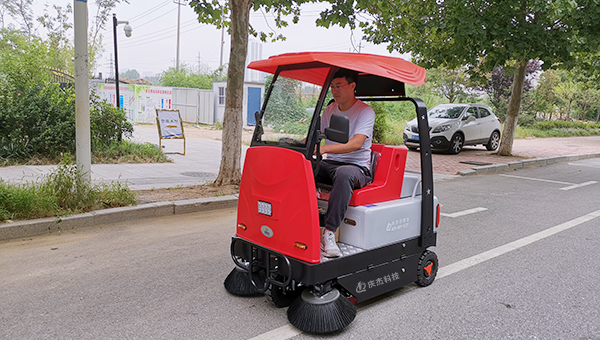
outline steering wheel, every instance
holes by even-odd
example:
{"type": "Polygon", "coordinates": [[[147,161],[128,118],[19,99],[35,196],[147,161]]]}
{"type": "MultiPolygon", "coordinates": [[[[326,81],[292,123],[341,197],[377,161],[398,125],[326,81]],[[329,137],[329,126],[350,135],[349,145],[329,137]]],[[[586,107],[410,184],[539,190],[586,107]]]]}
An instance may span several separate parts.
{"type": "Polygon", "coordinates": [[[279,139],[278,144],[281,146],[304,146],[304,143],[301,142],[292,138],[287,137],[283,137],[279,139]]]}

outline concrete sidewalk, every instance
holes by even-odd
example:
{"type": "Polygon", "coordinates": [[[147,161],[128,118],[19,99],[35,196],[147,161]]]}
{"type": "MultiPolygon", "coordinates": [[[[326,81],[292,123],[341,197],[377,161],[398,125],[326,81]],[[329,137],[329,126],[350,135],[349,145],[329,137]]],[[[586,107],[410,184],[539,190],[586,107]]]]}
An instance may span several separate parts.
{"type": "MultiPolygon", "coordinates": [[[[186,155],[172,154],[167,155],[172,161],[171,163],[115,164],[92,164],[92,182],[96,184],[103,182],[117,182],[126,183],[133,190],[144,190],[204,184],[215,179],[219,170],[221,155],[221,142],[216,140],[186,138],[186,155]]],[[[57,167],[53,165],[44,166],[38,165],[24,165],[21,166],[0,167],[0,179],[6,182],[17,183],[36,182],[57,167]]],[[[141,142],[148,142],[159,146],[158,132],[156,126],[150,125],[139,125],[135,127],[132,141],[141,142]]],[[[165,152],[183,152],[183,140],[163,140],[162,142],[165,152]]],[[[242,157],[244,157],[248,146],[242,146],[242,157]]]]}
{"type": "MultiPolygon", "coordinates": [[[[494,156],[482,146],[465,148],[459,155],[433,154],[434,176],[436,180],[450,178],[461,175],[471,175],[504,171],[509,169],[550,164],[562,161],[571,161],[600,156],[600,136],[582,137],[518,139],[514,141],[513,152],[516,156],[512,157],[494,156]]],[[[92,164],[92,179],[93,183],[117,181],[125,183],[133,190],[142,190],[156,188],[165,188],[203,184],[216,178],[219,168],[221,156],[221,141],[186,137],[186,155],[172,154],[168,155],[172,162],[159,164],[92,164]]],[[[61,218],[51,218],[0,224],[0,240],[14,239],[84,227],[129,220],[166,215],[232,207],[237,206],[237,195],[220,197],[146,204],[138,206],[108,209],[61,218]]],[[[14,166],[0,168],[0,180],[11,183],[22,183],[40,180],[42,176],[50,172],[56,166],[14,166]]],[[[151,125],[138,125],[134,132],[134,140],[159,144],[157,128],[151,125]]],[[[406,168],[409,170],[420,171],[420,153],[409,151],[406,168]]],[[[163,140],[166,152],[183,152],[183,140],[163,140]]],[[[243,146],[242,160],[248,147],[243,146]]]]}

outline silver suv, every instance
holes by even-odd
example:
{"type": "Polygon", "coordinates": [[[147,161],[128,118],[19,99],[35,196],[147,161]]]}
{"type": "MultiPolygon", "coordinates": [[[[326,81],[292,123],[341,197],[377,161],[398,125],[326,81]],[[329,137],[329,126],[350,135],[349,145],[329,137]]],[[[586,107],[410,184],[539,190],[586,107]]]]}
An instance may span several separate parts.
{"type": "MultiPolygon", "coordinates": [[[[438,150],[445,150],[452,154],[458,154],[465,145],[474,145],[481,144],[486,146],[487,150],[492,151],[498,148],[500,140],[501,122],[495,115],[489,106],[478,104],[458,104],[451,103],[447,104],[441,104],[431,108],[428,112],[430,128],[430,135],[432,148],[438,150]]],[[[410,150],[416,150],[419,146],[419,132],[416,118],[407,123],[403,136],[404,143],[410,150]]]]}

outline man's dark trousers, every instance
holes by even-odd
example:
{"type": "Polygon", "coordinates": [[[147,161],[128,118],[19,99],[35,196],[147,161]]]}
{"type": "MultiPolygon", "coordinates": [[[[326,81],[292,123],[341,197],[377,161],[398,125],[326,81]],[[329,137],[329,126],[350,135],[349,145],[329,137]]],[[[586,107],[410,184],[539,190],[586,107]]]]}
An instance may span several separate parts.
{"type": "Polygon", "coordinates": [[[319,171],[316,178],[317,183],[333,184],[328,203],[328,208],[325,219],[325,228],[335,232],[340,224],[345,214],[352,196],[353,190],[361,188],[370,183],[372,179],[368,169],[360,166],[351,164],[338,162],[324,159],[320,162],[319,171]]]}

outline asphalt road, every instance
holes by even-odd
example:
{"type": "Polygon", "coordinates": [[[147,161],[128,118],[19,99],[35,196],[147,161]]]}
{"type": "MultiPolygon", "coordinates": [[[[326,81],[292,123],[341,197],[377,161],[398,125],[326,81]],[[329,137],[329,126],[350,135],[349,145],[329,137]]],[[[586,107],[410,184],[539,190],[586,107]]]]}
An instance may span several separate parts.
{"type": "MultiPolygon", "coordinates": [[[[435,193],[443,204],[437,247],[433,248],[440,260],[440,271],[434,284],[424,289],[411,285],[359,305],[357,319],[343,331],[327,338],[353,339],[600,339],[600,183],[600,158],[491,175],[462,177],[435,183],[435,193]]],[[[321,338],[300,333],[288,324],[284,309],[277,309],[263,298],[240,298],[229,295],[223,288],[223,279],[233,267],[229,254],[229,242],[235,226],[235,210],[231,209],[142,220],[74,230],[65,233],[0,242],[0,339],[304,339],[321,338]]]]}

